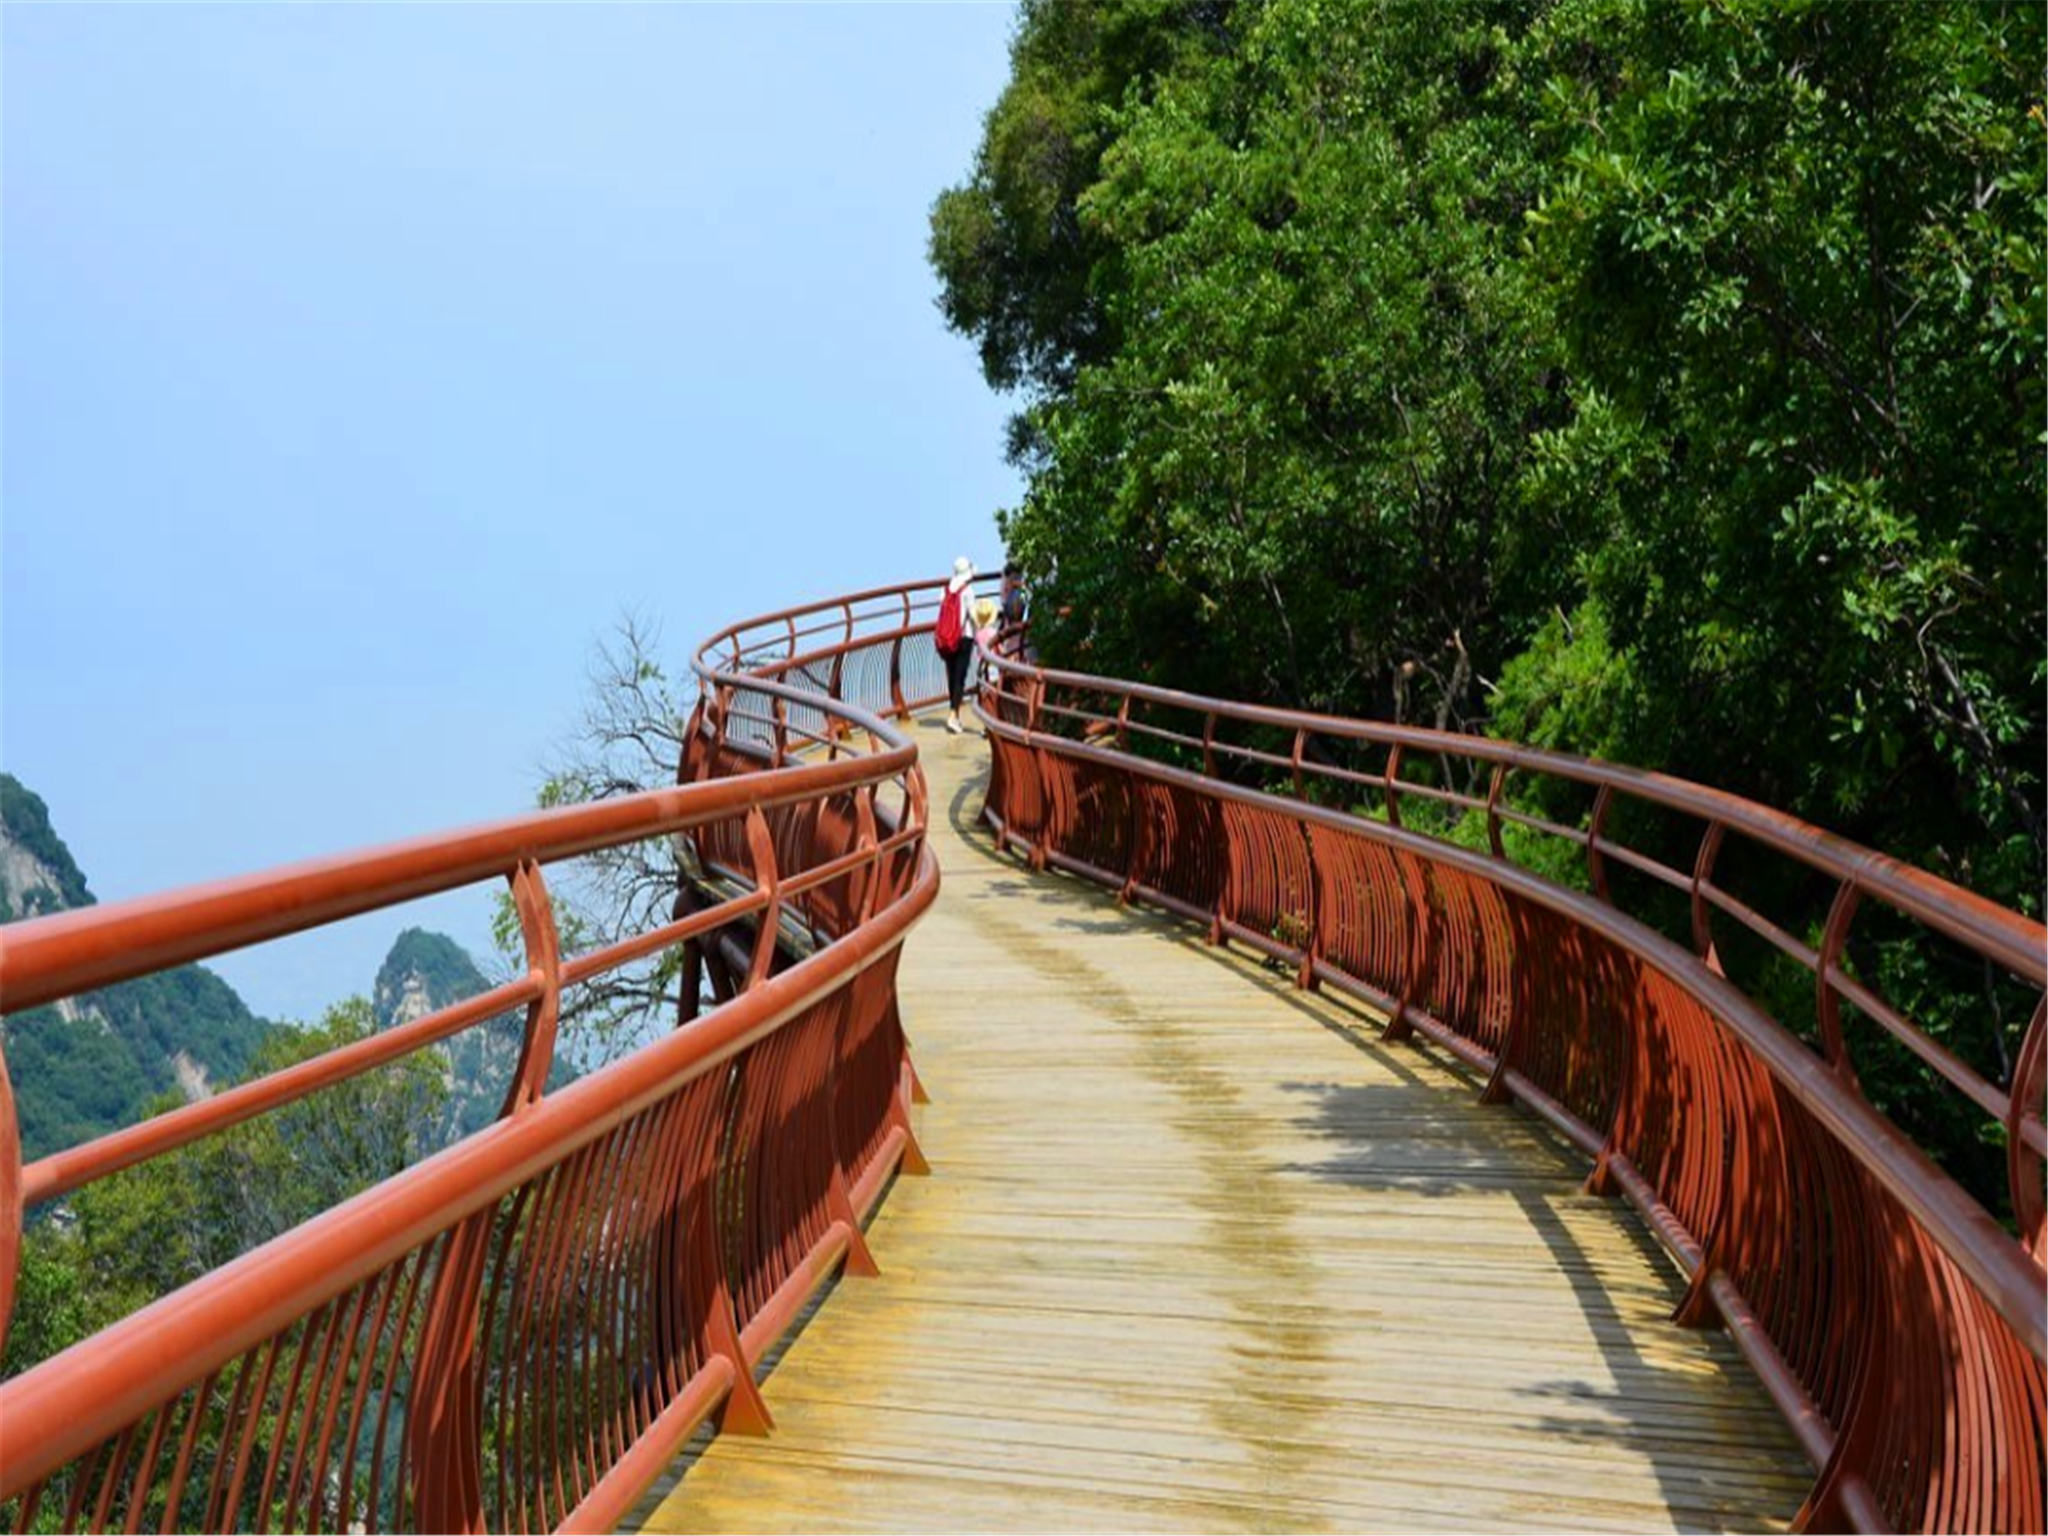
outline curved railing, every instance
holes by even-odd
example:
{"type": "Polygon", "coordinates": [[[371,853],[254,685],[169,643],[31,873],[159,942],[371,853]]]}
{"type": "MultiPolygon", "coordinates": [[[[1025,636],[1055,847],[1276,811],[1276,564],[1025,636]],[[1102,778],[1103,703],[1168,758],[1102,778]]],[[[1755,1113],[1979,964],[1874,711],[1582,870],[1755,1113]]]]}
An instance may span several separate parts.
{"type": "Polygon", "coordinates": [[[1005,661],[981,699],[993,757],[984,814],[1003,844],[1206,925],[1213,941],[1237,941],[1294,967],[1300,984],[1340,987],[1386,1014],[1388,1039],[1424,1034],[1484,1073],[1488,1100],[1517,1099],[1594,1159],[1591,1188],[1624,1192],[1690,1277],[1680,1320],[1725,1323],[1812,1457],[1820,1477],[1799,1518],[1803,1528],[2041,1530],[2044,1517],[2043,1028],[2044,929],[1967,892],[1759,805],[1665,776],[1475,738],[1245,705],[1005,661]],[[1845,960],[1851,922],[1873,907],[1967,952],[2031,1000],[2031,1021],[2005,1081],[1990,1081],[1929,1036],[1845,960]],[[1863,1098],[1841,1016],[1845,1001],[1928,1065],[2004,1133],[2017,1239],[1863,1098]],[[1732,919],[1807,969],[1816,998],[1812,1046],[1721,974],[1715,915],[1732,919]],[[1832,886],[1819,943],[1811,944],[1715,878],[1724,846],[1737,839],[1832,886]],[[1694,946],[1681,946],[1614,902],[1614,866],[1682,893],[1694,946]],[[1612,833],[1621,807],[1699,823],[1691,867],[1675,867],[1612,833]],[[1590,893],[1536,876],[1505,856],[1510,826],[1582,852],[1590,893]],[[1590,791],[1585,825],[1573,827],[1507,797],[1511,775],[1590,791]],[[1483,851],[1402,827],[1403,805],[1441,804],[1484,831],[1483,851]]]}
{"type": "Polygon", "coordinates": [[[767,1424],[753,1369],[834,1269],[871,1270],[859,1224],[897,1168],[921,1169],[905,1109],[915,1087],[894,1002],[898,946],[938,889],[914,745],[888,721],[938,694],[928,632],[937,583],[882,591],[733,628],[710,641],[696,663],[701,693],[676,787],[534,815],[170,894],[66,913],[0,929],[0,998],[7,1013],[477,881],[508,880],[526,943],[525,974],[485,995],[279,1073],[22,1167],[6,1076],[0,1070],[0,1331],[12,1312],[23,1214],[85,1186],[525,1007],[524,1045],[500,1121],[0,1385],[0,1522],[19,1529],[517,1530],[611,1525],[709,1415],[740,1431],[767,1424]],[[673,920],[585,954],[563,954],[545,871],[576,856],[652,838],[679,838],[684,868],[673,920]],[[548,1092],[564,991],[680,946],[686,959],[675,1030],[619,1062],[548,1092]],[[699,1013],[704,981],[718,1006],[699,1013]]]}
{"type": "MultiPolygon", "coordinates": [[[[0,930],[0,995],[8,1012],[481,879],[509,880],[527,940],[528,971],[491,994],[23,1169],[0,1082],[0,1315],[9,1313],[22,1210],[525,1006],[524,1051],[500,1122],[0,1387],[0,1516],[17,1527],[518,1529],[609,1524],[708,1415],[739,1431],[767,1422],[752,1369],[835,1266],[868,1267],[859,1223],[896,1167],[919,1165],[905,1109],[915,1087],[893,1002],[897,946],[936,891],[923,782],[896,719],[940,696],[932,582],[877,590],[732,626],[695,663],[702,696],[674,788],[0,930]],[[650,837],[680,837],[687,871],[673,921],[588,954],[562,956],[543,871],[584,852],[650,837]],[[675,1033],[564,1089],[545,1091],[563,989],[680,945],[688,961],[675,1033]]],[[[1486,1071],[1489,1095],[1524,1101],[1595,1158],[1594,1183],[1630,1196],[1692,1277],[1681,1317],[1724,1320],[1821,1469],[1805,1524],[2035,1530],[2042,1524],[2042,930],[1963,892],[1744,801],[1659,776],[1462,737],[1275,711],[1010,664],[984,698],[994,760],[986,814],[1006,841],[1293,964],[1304,983],[1345,988],[1486,1071]],[[1994,1082],[1944,1050],[1846,962],[1858,910],[1881,908],[1967,949],[2038,999],[2011,1074],[1994,1082]],[[2006,1129],[2017,1241],[1861,1098],[1840,1010],[1846,1001],[2006,1129]],[[1818,1025],[1809,1047],[1718,973],[1716,914],[1757,934],[1811,973],[1818,1025]],[[1833,884],[1817,944],[1717,878],[1723,847],[1741,840],[1833,884]],[[1610,866],[1680,891],[1694,918],[1690,952],[1614,904],[1610,866]],[[1689,870],[1616,836],[1617,809],[1641,805],[1702,825],[1689,870]],[[1504,856],[1511,827],[1577,848],[1592,894],[1539,879],[1504,856]],[[1476,816],[1490,851],[1460,848],[1399,825],[1417,800],[1476,816]],[[1593,806],[1576,827],[1506,793],[1513,775],[1586,787],[1593,806]],[[1375,772],[1331,747],[1383,753],[1375,772]]]]}

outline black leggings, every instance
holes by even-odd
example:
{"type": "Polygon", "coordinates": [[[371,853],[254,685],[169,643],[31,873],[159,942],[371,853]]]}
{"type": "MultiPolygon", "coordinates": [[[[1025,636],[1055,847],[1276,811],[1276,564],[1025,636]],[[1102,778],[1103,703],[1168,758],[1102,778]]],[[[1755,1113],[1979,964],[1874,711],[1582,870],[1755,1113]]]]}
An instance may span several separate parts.
{"type": "Polygon", "coordinates": [[[950,707],[956,714],[962,707],[967,681],[975,653],[975,647],[970,643],[963,643],[953,651],[940,653],[945,663],[950,707]]]}

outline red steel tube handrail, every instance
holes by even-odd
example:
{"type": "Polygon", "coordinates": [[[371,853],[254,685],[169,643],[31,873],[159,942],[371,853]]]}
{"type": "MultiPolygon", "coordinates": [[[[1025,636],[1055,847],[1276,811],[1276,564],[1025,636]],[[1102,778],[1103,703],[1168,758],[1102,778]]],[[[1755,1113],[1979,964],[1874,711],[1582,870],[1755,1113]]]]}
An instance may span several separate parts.
{"type": "MultiPolygon", "coordinates": [[[[2017,977],[2048,984],[2048,929],[1971,891],[1789,815],[1712,787],[1658,772],[1478,736],[1217,699],[1140,683],[1038,667],[999,657],[993,663],[999,672],[1041,686],[1060,686],[1222,718],[1433,754],[1445,754],[1608,788],[1710,824],[1718,822],[1756,842],[1836,878],[1848,880],[1925,925],[1987,955],[2017,977]]],[[[1432,786],[1403,784],[1401,793],[1427,792],[1432,786]]],[[[1095,720],[1112,721],[1115,713],[1080,712],[1095,720]]],[[[1691,871],[1672,871],[1686,885],[1691,871]]]]}
{"type": "Polygon", "coordinates": [[[388,1264],[629,1119],[634,1113],[774,1031],[827,986],[866,969],[895,947],[938,894],[937,866],[926,863],[909,897],[878,914],[873,923],[772,978],[730,1006],[542,1099],[526,1114],[503,1120],[115,1324],[94,1339],[7,1382],[0,1394],[11,1428],[0,1498],[12,1495],[120,1430],[199,1372],[213,1370],[388,1264]],[[43,1427],[25,1446],[21,1425],[43,1427]]]}
{"type": "MultiPolygon", "coordinates": [[[[1390,821],[1400,824],[1395,797],[1409,795],[1485,811],[1491,823],[1514,821],[1585,847],[1595,894],[1612,901],[1605,863],[1609,857],[1692,898],[1697,936],[1712,941],[1698,920],[1702,902],[1731,915],[1813,973],[1820,989],[1851,1001],[1995,1120],[2006,1114],[2007,1094],[1887,1007],[1868,1009],[1876,995],[1728,893],[1690,871],[1669,866],[1603,835],[1617,794],[1695,818],[1705,825],[1701,847],[1718,846],[1730,830],[1956,941],[2031,987],[2048,987],[2048,929],[1977,894],[1785,814],[1691,781],[1596,760],[1452,733],[1251,705],[997,659],[997,696],[1038,716],[1077,721],[1078,736],[1125,726],[1133,698],[1202,716],[1202,738],[1149,727],[1143,734],[1202,750],[1207,773],[1217,752],[1291,771],[1298,779],[1303,769],[1290,758],[1213,740],[1219,717],[1295,732],[1298,743],[1309,733],[1388,746],[1388,763],[1382,776],[1316,766],[1309,771],[1347,783],[1372,784],[1386,796],[1390,821]],[[1486,800],[1398,778],[1399,765],[1410,750],[1493,765],[1496,775],[1514,769],[1570,780],[1597,788],[1590,826],[1582,832],[1499,805],[1497,785],[1486,800]],[[1101,711],[1047,703],[1048,685],[1104,700],[1101,711]],[[1020,692],[1004,692],[1004,680],[1015,680],[1020,692]]],[[[2048,1151],[2048,1128],[2038,1114],[2021,1118],[2020,1135],[2035,1152],[2048,1151]]]]}
{"type": "Polygon", "coordinates": [[[914,763],[915,749],[901,734],[862,714],[859,721],[892,743],[882,755],[785,767],[766,775],[657,789],[611,800],[534,812],[453,833],[439,834],[159,894],[82,908],[0,928],[0,1007],[8,1013],[509,873],[523,860],[550,863],[633,841],[684,831],[755,806],[770,810],[899,773],[914,763]]]}
{"type": "Polygon", "coordinates": [[[1949,1248],[2035,1354],[2048,1354],[2048,1317],[2043,1316],[2042,1271],[1989,1213],[1827,1066],[1735,986],[1669,939],[1597,899],[1552,883],[1511,863],[1410,831],[1136,758],[1110,748],[1034,733],[983,716],[989,730],[1030,749],[1093,763],[1244,805],[1283,810],[1291,819],[1347,832],[1500,886],[1622,946],[1703,1002],[1829,1130],[1860,1149],[1871,1172],[1949,1248]]]}
{"type": "MultiPolygon", "coordinates": [[[[1834,962],[1859,897],[1884,901],[2039,986],[2044,930],[2019,915],[1774,811],[1680,780],[1511,745],[1248,705],[998,660],[999,675],[977,702],[994,754],[984,813],[1001,844],[1209,926],[1211,941],[1236,941],[1297,966],[1300,985],[1335,985],[1387,1013],[1390,1042],[1418,1029],[1488,1076],[1487,1095],[1517,1098],[1596,1160],[1591,1186],[1625,1193],[1692,1278],[1681,1316],[1721,1318],[1821,1470],[1800,1528],[2039,1524],[2048,1469],[2040,1466],[2048,1315],[2044,1315],[2040,1183],[2043,1004],[2037,1007],[2010,1091],[1991,1089],[1953,1060],[1943,1074],[2006,1124],[2024,1244],[1864,1099],[1844,1064],[1819,1057],[1719,972],[1700,927],[1700,902],[1730,902],[1707,878],[1727,829],[1838,877],[1828,936],[1809,964],[1822,987],[1863,989],[1834,962]],[[1587,847],[1596,895],[1551,883],[1503,856],[1497,822],[1525,818],[1499,802],[1508,769],[1555,772],[1599,789],[1590,830],[1553,829],[1587,847]],[[1384,789],[1387,822],[1315,805],[1301,796],[1311,733],[1378,742],[1390,749],[1383,775],[1333,774],[1384,789]],[[1614,799],[1632,796],[1703,818],[1708,828],[1692,869],[1680,876],[1601,834],[1614,799]],[[1615,907],[1598,863],[1603,851],[1691,894],[1697,954],[1615,907]],[[1475,851],[1401,827],[1396,798],[1410,793],[1484,811],[1490,852],[1475,851]],[[1400,779],[1403,752],[1463,756],[1494,765],[1484,800],[1400,779]],[[1217,778],[1219,753],[1257,761],[1292,778],[1293,797],[1217,778]],[[1219,718],[1293,731],[1290,756],[1216,741],[1219,718]],[[1132,701],[1166,704],[1200,718],[1201,736],[1139,727],[1132,701]],[[1131,732],[1201,751],[1201,772],[1130,753],[1131,732]],[[1473,929],[1485,913],[1495,932],[1484,944],[1451,949],[1429,931],[1445,920],[1473,929]],[[1827,1250],[1867,1230],[1872,1277],[1827,1250]],[[1712,1049],[1685,1019],[1688,1008],[1720,1035],[1712,1049]],[[1189,803],[1234,807],[1225,817],[1195,815],[1189,803]],[[1829,1273],[1842,1295],[1804,1289],[1829,1273]],[[1833,1357],[1857,1349],[1847,1379],[1833,1357]],[[1544,976],[1563,954],[1581,963],[1544,976]]],[[[1877,1020],[1941,1070],[1948,1055],[1886,1006],[1877,1020]]]]}
{"type": "MultiPolygon", "coordinates": [[[[45,1477],[69,1467],[78,1519],[119,1521],[137,1427],[156,1414],[150,1447],[162,1445],[174,1397],[270,1343],[251,1411],[281,1389],[319,1394],[330,1404],[317,1436],[310,1418],[288,1456],[283,1519],[325,1519],[322,1471],[347,1369],[338,1312],[315,1368],[272,1374],[279,1346],[300,1321],[343,1306],[354,1287],[383,1288],[369,1348],[390,1318],[426,1329],[405,1432],[412,1495],[399,1517],[475,1525],[464,1501],[482,1496],[473,1414],[442,1422],[436,1407],[479,1346],[449,1309],[476,1305],[487,1234],[476,1222],[517,1191],[513,1220],[529,1198],[560,1203],[602,1197],[585,1175],[545,1183],[548,1172],[607,1146],[605,1168],[652,1144],[634,1117],[661,1111],[664,1125],[697,1125],[715,1138],[688,1157],[745,1157],[716,1123],[673,1114],[694,1083],[755,1058],[814,1073],[829,1064],[839,1102],[823,1113],[827,1140],[793,1126],[794,1148],[832,1147],[838,1214],[781,1282],[768,1313],[732,1318],[722,1281],[687,1303],[702,1317],[702,1361],[664,1409],[603,1431],[605,1461],[573,1500],[580,1515],[623,1509],[686,1434],[720,1404],[742,1424],[766,1424],[751,1366],[845,1255],[857,1248],[866,1259],[856,1226],[898,1162],[922,1170],[906,1115],[912,1080],[889,1003],[865,978],[893,989],[894,951],[937,892],[937,867],[923,841],[926,798],[910,738],[838,685],[863,652],[892,658],[921,630],[906,625],[918,594],[940,582],[879,590],[732,627],[701,649],[694,663],[707,704],[693,723],[681,783],[0,928],[0,1009],[16,1011],[412,899],[499,876],[514,881],[531,963],[527,974],[478,998],[20,1169],[12,1115],[0,1116],[0,1327],[12,1307],[16,1242],[24,1205],[51,1198],[312,1094],[523,1004],[528,1007],[528,1055],[498,1123],[191,1284],[0,1387],[0,1498],[39,1498],[45,1477]],[[676,944],[708,943],[745,919],[762,928],[752,975],[710,1014],[585,1080],[543,1093],[559,990],[676,944]],[[745,850],[718,865],[742,889],[643,933],[578,956],[560,956],[539,870],[547,864],[650,837],[686,836],[708,852],[745,816],[754,830],[751,864],[745,850]],[[783,968],[772,961],[776,911],[805,925],[814,948],[783,968]],[[809,846],[792,852],[769,846],[767,818],[795,811],[809,846]],[[772,704],[759,752],[745,738],[737,694],[772,704]],[[812,1041],[829,1025],[840,1043],[777,1056],[769,1043],[796,1029],[812,1041]],[[818,742],[821,755],[781,759],[787,737],[818,742]],[[760,664],[753,673],[732,672],[719,647],[760,664]],[[833,644],[808,654],[796,648],[808,635],[830,632],[833,644]],[[820,711],[824,733],[791,719],[795,710],[820,711]],[[876,791],[901,790],[900,811],[886,809],[876,791]],[[857,847],[840,806],[858,805],[857,847]],[[834,623],[800,626],[803,615],[834,611],[834,623]],[[833,662],[829,689],[815,687],[820,662],[833,662]],[[876,1058],[861,1039],[900,1042],[876,1058]],[[888,595],[887,609],[860,614],[858,604],[888,595]],[[778,622],[774,644],[748,631],[778,622]],[[390,1311],[402,1277],[409,1300],[390,1311]]],[[[773,1239],[758,1257],[775,1275],[804,1238],[701,1233],[694,1251],[734,1261],[730,1242],[773,1239]]],[[[374,1420],[380,1447],[391,1414],[387,1374],[383,1406],[366,1418],[367,1374],[358,1378],[348,1433],[374,1420]]],[[[244,1459],[221,1504],[217,1469],[209,1519],[235,1520],[236,1499],[256,1490],[244,1459]]],[[[576,1285],[582,1270],[536,1249],[534,1286],[576,1285]]],[[[129,1523],[143,1516],[155,1450],[128,1484],[129,1523]]],[[[194,1408],[172,1489],[183,1493],[202,1402],[194,1408]]],[[[217,1455],[248,1457],[252,1440],[226,1424],[217,1455]]],[[[349,1352],[373,1292],[359,1290],[349,1352]]],[[[515,1377],[511,1390],[539,1390],[540,1375],[515,1377]]],[[[268,1500],[281,1446],[259,1482],[268,1500]]],[[[529,1440],[500,1455],[534,1454],[529,1440]]],[[[12,1108],[0,1070],[0,1110],[12,1108]]]]}

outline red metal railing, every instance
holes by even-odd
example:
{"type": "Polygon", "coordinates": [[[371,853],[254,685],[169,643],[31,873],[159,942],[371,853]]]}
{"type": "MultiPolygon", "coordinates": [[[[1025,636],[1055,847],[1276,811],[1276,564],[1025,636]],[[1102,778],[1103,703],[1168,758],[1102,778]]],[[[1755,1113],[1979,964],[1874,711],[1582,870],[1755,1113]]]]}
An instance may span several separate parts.
{"type": "Polygon", "coordinates": [[[1690,1276],[1680,1320],[1725,1323],[1813,1458],[1820,1477],[1799,1519],[1805,1528],[2039,1530],[2044,1522],[2043,1017],[2044,929],[1944,882],[1761,806],[1677,779],[1481,739],[1263,708],[1007,662],[981,700],[994,758],[984,813],[1002,843],[1207,925],[1212,941],[1237,941],[1294,966],[1300,984],[1337,986],[1385,1012],[1389,1040],[1424,1034],[1486,1074],[1487,1100],[1520,1100],[1594,1159],[1590,1187],[1626,1193],[1690,1276]],[[1965,949],[2033,997],[2031,1020],[2006,1081],[1991,1082],[1930,1038],[1844,961],[1851,921],[1877,907],[1965,949]],[[1864,1100],[1840,1015],[1845,1001],[1910,1050],[2004,1131],[2017,1239],[1864,1100]],[[1816,995],[1817,1043],[1810,1047],[1721,974],[1713,917],[1724,913],[1808,969],[1816,995]],[[1820,942],[1811,945],[1715,881],[1718,855],[1736,837],[1833,885],[1820,942]],[[1614,905],[1611,865],[1680,891],[1691,908],[1690,951],[1614,905]],[[1611,834],[1621,803],[1701,824],[1691,867],[1674,868],[1611,834]],[[1519,826],[1583,849],[1591,894],[1539,878],[1507,859],[1502,826],[1519,826]],[[1510,774],[1586,787],[1593,797],[1584,827],[1549,820],[1503,794],[1510,774]],[[1484,826],[1484,853],[1402,828],[1403,803],[1429,800],[1484,826]],[[1347,807],[1366,800],[1385,820],[1314,802],[1316,794],[1347,807]],[[1431,777],[1403,776],[1420,759],[1431,777]]]}
{"type": "Polygon", "coordinates": [[[6,1076],[0,1070],[0,1330],[11,1315],[23,1211],[525,1005],[524,1049],[499,1122],[0,1385],[0,1520],[17,1528],[518,1530],[612,1524],[708,1415],[739,1431],[768,1423],[752,1370],[836,1267],[872,1272],[859,1223],[898,1166],[922,1170],[905,1109],[915,1087],[896,1011],[894,977],[900,941],[937,892],[914,746],[880,715],[901,714],[938,694],[927,629],[938,583],[881,591],[736,627],[710,641],[696,662],[702,696],[676,787],[11,926],[0,932],[0,1005],[10,1012],[479,880],[508,879],[526,940],[526,974],[478,999],[22,1168],[6,1076]],[[579,854],[653,837],[680,837],[698,877],[680,890],[673,921],[586,954],[562,954],[544,871],[579,854]],[[563,991],[680,944],[688,959],[676,1030],[607,1069],[545,1093],[563,991]],[[719,1005],[699,1016],[699,982],[708,978],[719,1005]]]}
{"type": "MultiPolygon", "coordinates": [[[[8,1011],[480,879],[509,879],[528,939],[528,974],[480,1000],[23,1169],[0,1072],[0,1279],[9,1311],[21,1210],[525,1004],[526,1048],[501,1122],[0,1387],[0,1510],[18,1527],[524,1528],[610,1523],[709,1414],[736,1431],[767,1422],[751,1369],[834,1267],[870,1265],[859,1226],[894,1167],[918,1163],[904,1107],[915,1087],[893,1002],[897,946],[937,889],[922,843],[927,804],[908,740],[883,721],[939,697],[942,675],[928,635],[937,582],[874,591],[733,626],[699,654],[701,698],[677,788],[0,930],[0,995],[8,1011]],[[560,955],[543,869],[594,848],[681,835],[697,873],[669,924],[587,955],[560,955]],[[605,1071],[544,1094],[561,989],[680,943],[691,960],[680,1029],[605,1071]],[[720,1005],[694,1017],[700,974],[720,1005]]],[[[1692,1277],[1682,1317],[1724,1320],[1822,1469],[1805,1523],[2036,1530],[2042,1520],[2041,1007],[2004,1082],[1977,1075],[1876,994],[1843,958],[1858,904],[1891,909],[2042,991],[2042,930],[1943,883],[1733,797],[1654,775],[1482,741],[1268,710],[1013,665],[992,692],[990,821],[1032,854],[1198,920],[1386,1010],[1390,1035],[1429,1034],[1563,1130],[1595,1159],[1593,1184],[1628,1194],[1692,1277]],[[1839,1013],[1843,1000],[1900,1040],[2007,1130],[2017,1242],[1860,1098],[1839,1013]],[[1714,913],[1754,931],[1811,971],[1821,1023],[1817,1051],[1775,1023],[1715,969],[1714,913]],[[1836,884],[1825,932],[1811,945],[1715,880],[1728,840],[1745,839],[1836,884]],[[1692,954],[1610,904],[1609,863],[1681,890],[1695,915],[1692,954]],[[1689,871],[1657,861],[1609,831],[1622,802],[1696,819],[1704,830],[1689,871]],[[1592,896],[1541,881],[1504,858],[1503,825],[1574,843],[1587,857],[1592,896]],[[1517,773],[1588,786],[1594,803],[1583,827],[1546,820],[1504,793],[1517,773]],[[1403,801],[1431,800],[1482,819],[1491,857],[1401,828],[1403,801]],[[1424,758],[1478,765],[1484,796],[1401,772],[1424,758]],[[1316,785],[1379,802],[1386,824],[1308,801],[1316,785]],[[1318,758],[1330,740],[1383,752],[1378,771],[1318,758]],[[1230,765],[1290,782],[1299,799],[1225,780],[1230,765]],[[1179,767],[1122,750],[1138,739],[1203,767],[1179,767]],[[1230,741],[1233,725],[1282,740],[1230,741]]]]}

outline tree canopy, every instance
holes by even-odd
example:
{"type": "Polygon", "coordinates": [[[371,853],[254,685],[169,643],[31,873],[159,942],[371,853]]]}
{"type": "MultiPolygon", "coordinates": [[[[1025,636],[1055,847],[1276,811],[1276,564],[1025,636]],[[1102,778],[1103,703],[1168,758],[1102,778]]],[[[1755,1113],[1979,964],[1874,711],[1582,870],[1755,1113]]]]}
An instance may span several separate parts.
{"type": "Polygon", "coordinates": [[[2044,643],[2044,11],[2022,3],[1861,6],[1812,0],[1534,0],[1488,5],[1124,1],[1088,6],[1028,2],[969,177],[936,200],[930,248],[946,317],[977,344],[989,383],[1017,394],[1010,448],[1029,480],[1001,530],[1037,581],[1040,642],[1050,660],[1202,690],[1500,733],[1671,770],[1781,805],[2034,911],[2043,871],[2044,643]]]}

